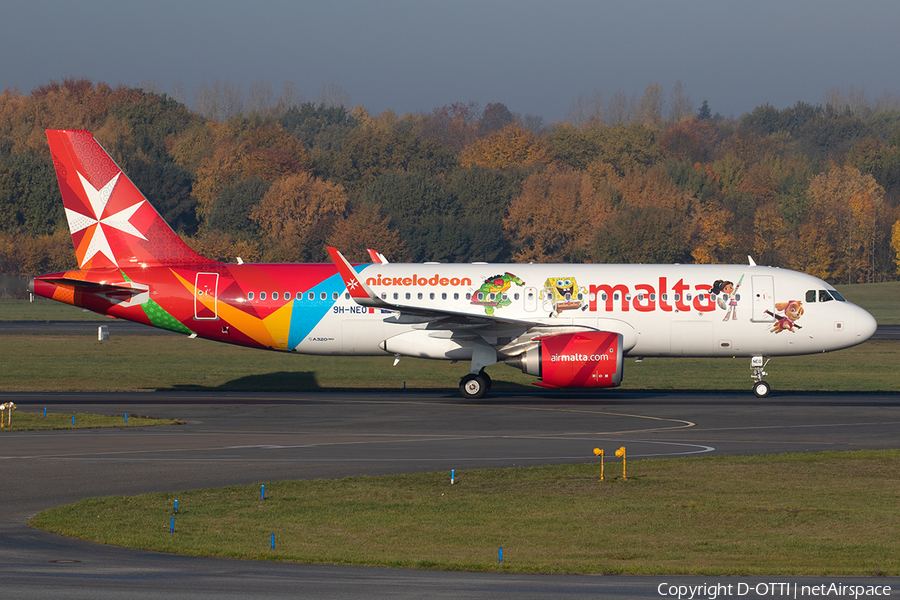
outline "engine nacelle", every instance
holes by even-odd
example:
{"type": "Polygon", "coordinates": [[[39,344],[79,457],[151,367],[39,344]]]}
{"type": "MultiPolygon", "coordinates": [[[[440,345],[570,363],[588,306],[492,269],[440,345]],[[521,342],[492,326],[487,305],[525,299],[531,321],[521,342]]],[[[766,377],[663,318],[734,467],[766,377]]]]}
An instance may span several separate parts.
{"type": "Polygon", "coordinates": [[[619,333],[595,331],[588,331],[540,337],[539,344],[520,355],[505,361],[509,365],[519,367],[523,372],[543,378],[536,385],[555,388],[570,387],[614,387],[620,385],[623,375],[623,336],[619,333]]]}

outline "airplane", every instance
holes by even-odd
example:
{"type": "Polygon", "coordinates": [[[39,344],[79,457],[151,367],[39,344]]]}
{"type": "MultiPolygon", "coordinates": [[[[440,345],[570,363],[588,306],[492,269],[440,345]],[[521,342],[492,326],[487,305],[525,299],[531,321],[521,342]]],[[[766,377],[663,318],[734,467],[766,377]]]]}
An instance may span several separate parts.
{"type": "Polygon", "coordinates": [[[552,388],[612,388],[622,383],[625,357],[750,357],[752,392],[761,399],[771,393],[764,369],[771,357],[829,352],[863,343],[875,333],[876,321],[867,311],[845,300],[831,284],[801,272],[756,265],[751,258],[746,265],[468,264],[392,263],[374,249],[369,252],[372,262],[353,265],[336,248],[328,248],[333,264],[261,264],[216,262],[193,252],[171,228],[90,133],[78,130],[46,130],[79,269],[38,276],[30,282],[34,294],[111,316],[206,339],[268,350],[318,355],[363,356],[406,356],[470,362],[458,388],[465,399],[479,399],[492,388],[485,368],[501,361],[539,378],[536,385],[552,388]]]}

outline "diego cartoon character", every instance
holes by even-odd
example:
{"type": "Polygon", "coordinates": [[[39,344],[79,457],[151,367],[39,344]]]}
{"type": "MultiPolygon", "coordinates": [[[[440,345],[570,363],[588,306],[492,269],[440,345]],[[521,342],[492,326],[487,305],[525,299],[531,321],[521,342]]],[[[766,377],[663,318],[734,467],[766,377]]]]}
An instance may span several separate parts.
{"type": "Polygon", "coordinates": [[[803,328],[795,323],[804,313],[801,300],[796,301],[792,301],[775,304],[775,310],[783,314],[777,315],[767,310],[765,313],[777,319],[778,319],[770,331],[776,334],[786,330],[793,332],[797,329],[803,328]]]}
{"type": "Polygon", "coordinates": [[[553,311],[550,316],[555,317],[565,310],[582,309],[586,309],[587,305],[583,306],[582,298],[579,297],[579,292],[584,295],[587,290],[579,288],[575,279],[571,277],[547,278],[544,286],[544,290],[547,299],[550,303],[553,311]]]}
{"type": "Polygon", "coordinates": [[[523,286],[524,282],[516,276],[508,272],[502,275],[497,275],[487,278],[477,291],[472,295],[471,304],[484,306],[486,315],[493,315],[495,309],[510,305],[512,302],[509,298],[505,296],[505,292],[509,289],[512,283],[523,286]]]}
{"type": "Polygon", "coordinates": [[[725,310],[727,302],[727,310],[723,321],[731,320],[737,320],[736,312],[738,291],[743,280],[743,274],[736,285],[733,282],[724,280],[716,280],[709,292],[715,299],[720,307],[725,310]]]}

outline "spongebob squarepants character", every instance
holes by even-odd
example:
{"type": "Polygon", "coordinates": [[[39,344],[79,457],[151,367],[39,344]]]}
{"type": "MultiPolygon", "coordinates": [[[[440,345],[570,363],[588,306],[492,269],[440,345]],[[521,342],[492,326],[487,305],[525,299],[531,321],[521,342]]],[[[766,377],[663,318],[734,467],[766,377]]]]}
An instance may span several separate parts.
{"type": "Polygon", "coordinates": [[[508,272],[501,275],[497,275],[487,278],[472,296],[471,303],[477,305],[484,306],[486,315],[493,315],[495,309],[510,305],[512,301],[508,297],[506,293],[514,282],[517,286],[524,286],[524,282],[514,275],[508,272]]]}
{"type": "Polygon", "coordinates": [[[586,288],[579,288],[575,279],[571,277],[561,277],[559,278],[548,278],[545,283],[543,292],[544,294],[545,302],[549,302],[552,308],[551,317],[555,317],[565,310],[584,309],[588,306],[582,302],[587,292],[586,288]]]}

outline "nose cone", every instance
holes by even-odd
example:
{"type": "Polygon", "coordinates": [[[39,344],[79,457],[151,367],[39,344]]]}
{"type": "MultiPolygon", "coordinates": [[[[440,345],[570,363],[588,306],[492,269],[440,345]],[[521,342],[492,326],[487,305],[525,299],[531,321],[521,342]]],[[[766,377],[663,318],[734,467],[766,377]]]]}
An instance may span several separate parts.
{"type": "Polygon", "coordinates": [[[858,311],[857,311],[855,331],[857,339],[857,343],[861,343],[870,339],[877,329],[877,323],[874,317],[862,308],[857,307],[858,311]]]}

